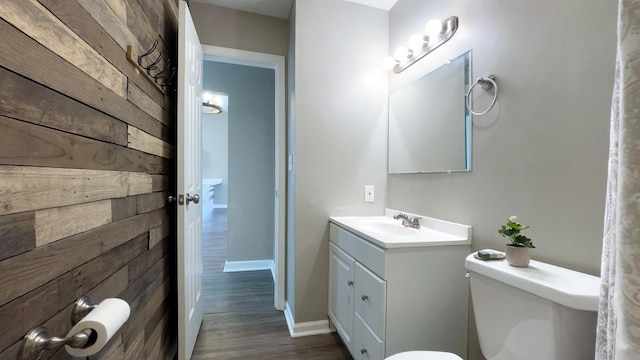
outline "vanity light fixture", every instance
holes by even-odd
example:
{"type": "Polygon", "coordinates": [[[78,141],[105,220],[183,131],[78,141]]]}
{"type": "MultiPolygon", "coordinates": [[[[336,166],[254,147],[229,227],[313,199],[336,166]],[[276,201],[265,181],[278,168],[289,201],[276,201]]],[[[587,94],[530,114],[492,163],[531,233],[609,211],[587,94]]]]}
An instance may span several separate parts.
{"type": "Polygon", "coordinates": [[[442,21],[435,19],[430,20],[425,27],[425,36],[417,34],[412,35],[409,40],[408,47],[400,46],[395,50],[393,57],[386,57],[383,61],[383,67],[388,70],[393,69],[394,73],[400,73],[449,40],[454,35],[458,28],[458,17],[453,16],[442,21]]]}

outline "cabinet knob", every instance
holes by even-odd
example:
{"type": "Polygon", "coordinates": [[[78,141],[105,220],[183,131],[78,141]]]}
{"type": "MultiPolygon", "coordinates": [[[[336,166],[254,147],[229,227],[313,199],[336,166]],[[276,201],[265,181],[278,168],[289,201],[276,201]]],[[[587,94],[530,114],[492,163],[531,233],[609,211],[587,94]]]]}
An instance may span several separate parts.
{"type": "Polygon", "coordinates": [[[353,286],[354,283],[352,282],[354,281],[348,280],[347,283],[349,287],[353,286]]]}
{"type": "Polygon", "coordinates": [[[367,350],[363,347],[361,347],[360,350],[361,354],[363,354],[363,355],[367,353],[367,350]]]}
{"type": "Polygon", "coordinates": [[[367,295],[362,295],[361,297],[362,301],[367,301],[369,298],[369,296],[367,295]]]}

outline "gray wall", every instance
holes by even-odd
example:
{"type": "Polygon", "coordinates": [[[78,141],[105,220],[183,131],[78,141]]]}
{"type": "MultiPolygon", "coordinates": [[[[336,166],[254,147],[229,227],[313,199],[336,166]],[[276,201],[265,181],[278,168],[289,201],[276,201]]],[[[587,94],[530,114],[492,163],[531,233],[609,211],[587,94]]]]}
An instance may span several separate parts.
{"type": "Polygon", "coordinates": [[[288,301],[296,323],[326,319],[327,313],[328,249],[328,217],[332,215],[382,215],[385,201],[387,145],[387,74],[381,67],[381,59],[387,54],[388,12],[340,0],[308,0],[297,2],[295,14],[295,79],[293,113],[295,128],[290,130],[295,142],[295,216],[294,220],[295,238],[294,253],[289,252],[287,256],[295,256],[294,287],[289,286],[288,301]],[[364,184],[376,185],[376,203],[364,202],[364,184]]]}
{"type": "Polygon", "coordinates": [[[288,49],[288,36],[289,27],[288,20],[241,11],[198,2],[190,1],[191,12],[195,26],[202,44],[281,55],[287,55],[288,49]]]}
{"type": "MultiPolygon", "coordinates": [[[[602,238],[608,152],[610,106],[613,82],[616,41],[616,2],[591,0],[537,1],[486,0],[481,2],[458,0],[400,0],[390,12],[389,52],[406,42],[411,33],[421,30],[428,18],[456,15],[460,18],[460,29],[452,40],[400,75],[390,75],[390,86],[413,79],[469,49],[473,50],[473,79],[490,72],[498,76],[499,98],[494,110],[484,116],[475,116],[473,120],[472,173],[451,174],[391,175],[388,179],[388,207],[473,225],[473,249],[503,248],[505,240],[496,236],[497,229],[511,215],[518,215],[521,222],[531,225],[530,234],[537,248],[532,251],[532,258],[595,275],[599,275],[602,238]]],[[[470,347],[470,359],[480,358],[477,345],[470,347]]]]}
{"type": "MultiPolygon", "coordinates": [[[[214,201],[210,203],[207,200],[207,204],[226,205],[228,200],[228,111],[217,114],[202,114],[202,144],[203,148],[202,155],[202,170],[203,178],[220,178],[223,182],[215,187],[215,194],[214,201]]],[[[208,84],[204,83],[204,88],[212,88],[215,84],[208,84]]],[[[209,196],[208,187],[202,191],[207,191],[205,196],[209,196]]]]}
{"type": "MultiPolygon", "coordinates": [[[[468,174],[433,174],[389,176],[389,206],[427,215],[473,225],[473,249],[502,248],[505,240],[496,236],[496,231],[508,216],[516,214],[522,222],[531,225],[530,233],[537,247],[532,253],[534,258],[593,274],[599,274],[608,152],[610,106],[613,83],[616,39],[615,29],[617,5],[613,2],[574,0],[562,2],[516,2],[505,0],[488,0],[480,3],[460,0],[400,0],[390,13],[390,50],[405,42],[411,33],[421,29],[428,16],[444,18],[454,14],[460,17],[460,30],[452,40],[414,66],[414,73],[400,74],[406,77],[418,76],[421,70],[441,64],[444,59],[455,56],[469,49],[473,50],[473,78],[495,72],[499,85],[499,99],[493,111],[486,115],[473,117],[473,171],[468,174]]],[[[400,76],[391,76],[391,86],[399,80],[400,76]]]]}
{"type": "Polygon", "coordinates": [[[273,70],[218,62],[206,61],[204,67],[204,91],[227,93],[229,97],[228,128],[229,139],[228,178],[228,261],[258,260],[273,259],[274,236],[275,142],[274,95],[275,75],[273,70]]]}

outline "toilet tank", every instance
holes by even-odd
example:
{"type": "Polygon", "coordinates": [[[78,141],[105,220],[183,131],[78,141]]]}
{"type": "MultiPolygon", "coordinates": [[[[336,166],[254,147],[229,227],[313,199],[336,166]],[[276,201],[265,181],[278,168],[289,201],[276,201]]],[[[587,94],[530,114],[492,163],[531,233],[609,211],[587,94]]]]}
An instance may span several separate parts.
{"type": "Polygon", "coordinates": [[[594,358],[598,301],[601,278],[532,260],[528,268],[511,267],[505,260],[484,261],[475,259],[472,254],[466,258],[465,265],[469,272],[473,308],[481,350],[487,360],[582,360],[594,358]]]}

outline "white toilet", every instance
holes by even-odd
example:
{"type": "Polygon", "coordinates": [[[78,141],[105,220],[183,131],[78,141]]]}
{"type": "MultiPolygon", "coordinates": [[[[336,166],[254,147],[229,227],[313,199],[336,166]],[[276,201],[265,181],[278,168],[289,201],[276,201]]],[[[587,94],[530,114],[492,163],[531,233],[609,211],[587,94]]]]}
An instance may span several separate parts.
{"type": "MultiPolygon", "coordinates": [[[[487,360],[576,360],[593,359],[595,352],[595,345],[597,310],[599,298],[600,278],[533,260],[528,268],[511,267],[505,260],[493,261],[476,260],[471,253],[466,259],[465,266],[469,271],[472,300],[481,351],[487,360]]],[[[427,351],[409,351],[390,356],[386,360],[462,360],[459,356],[450,353],[427,351]]]]}

